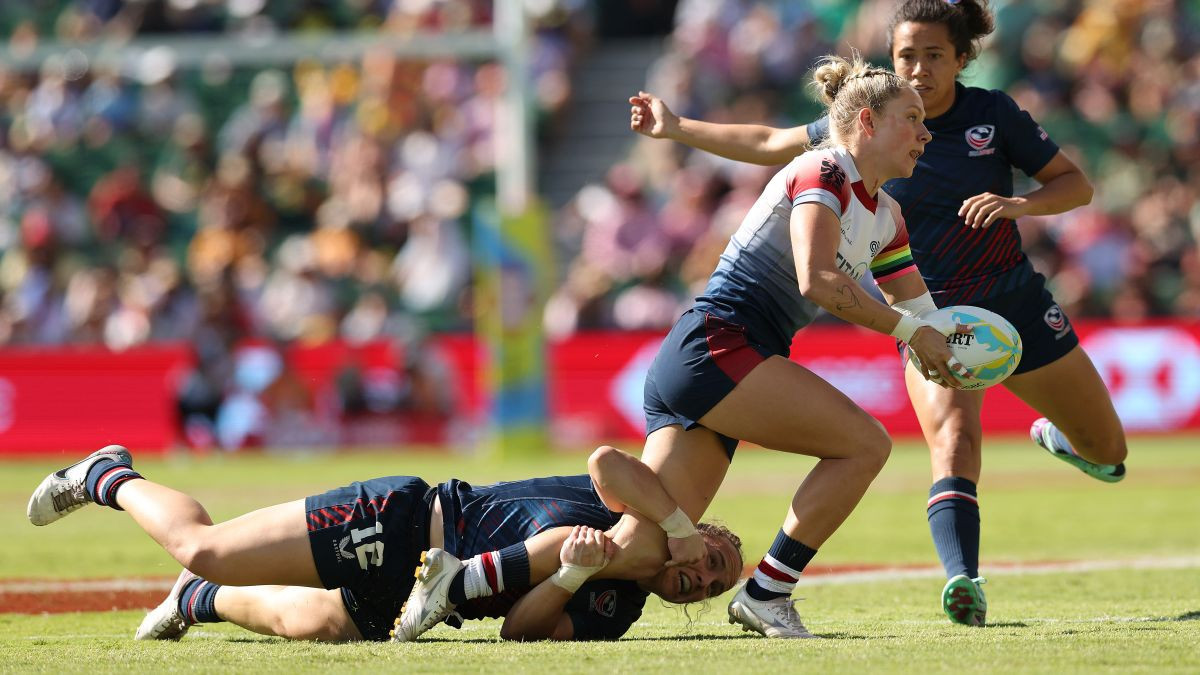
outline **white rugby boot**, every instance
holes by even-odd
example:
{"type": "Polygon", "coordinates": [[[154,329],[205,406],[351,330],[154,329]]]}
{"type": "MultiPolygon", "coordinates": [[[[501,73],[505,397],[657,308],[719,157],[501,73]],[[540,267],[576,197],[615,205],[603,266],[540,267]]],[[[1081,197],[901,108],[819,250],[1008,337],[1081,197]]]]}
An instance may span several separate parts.
{"type": "Polygon", "coordinates": [[[794,607],[795,600],[787,595],[773,600],[763,601],[756,600],[748,594],[744,583],[728,606],[729,624],[740,624],[745,631],[755,631],[769,638],[801,639],[818,637],[808,631],[794,607]]]}
{"type": "Polygon", "coordinates": [[[446,619],[456,607],[448,598],[451,583],[464,564],[458,558],[439,548],[433,548],[421,554],[421,565],[415,571],[416,581],[391,633],[391,641],[402,642],[414,641],[422,634],[446,619]]]}
{"type": "Polygon", "coordinates": [[[180,574],[167,597],[156,607],[147,613],[135,633],[135,640],[177,640],[184,636],[191,625],[179,607],[179,597],[186,585],[199,577],[185,568],[180,574]]]}
{"type": "Polygon", "coordinates": [[[81,461],[49,474],[32,494],[27,507],[27,515],[31,523],[37,526],[43,526],[54,522],[92,502],[86,492],[86,483],[87,475],[92,466],[103,460],[110,460],[132,466],[132,457],[127,449],[119,445],[109,445],[93,453],[81,461]]]}

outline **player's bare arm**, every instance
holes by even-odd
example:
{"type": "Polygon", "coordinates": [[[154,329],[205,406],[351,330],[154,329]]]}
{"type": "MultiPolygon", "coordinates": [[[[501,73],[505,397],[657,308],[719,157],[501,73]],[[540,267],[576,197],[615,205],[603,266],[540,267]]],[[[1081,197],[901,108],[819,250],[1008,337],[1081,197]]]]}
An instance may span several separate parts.
{"type": "Polygon", "coordinates": [[[696,563],[708,553],[705,543],[690,519],[670,496],[652,470],[635,457],[610,446],[601,446],[588,458],[589,473],[600,497],[611,510],[622,513],[631,508],[658,524],[668,536],[667,544],[672,557],[667,566],[696,563]]]}
{"type": "Polygon", "coordinates": [[[767,166],[785,164],[808,149],[810,139],[805,125],[789,128],[781,128],[752,124],[719,124],[681,117],[673,113],[661,99],[650,93],[643,91],[629,99],[631,106],[630,129],[652,138],[666,138],[728,159],[767,166]]]}
{"type": "Polygon", "coordinates": [[[971,228],[987,228],[1000,218],[1015,219],[1029,215],[1045,215],[1063,213],[1077,207],[1090,203],[1093,196],[1093,186],[1080,167],[1060,150],[1034,178],[1040,183],[1041,187],[1023,196],[1005,197],[988,192],[973,196],[964,201],[958,213],[971,228]]]}
{"type": "MultiPolygon", "coordinates": [[[[803,295],[839,318],[887,335],[899,337],[916,353],[921,362],[935,367],[939,377],[952,387],[957,381],[952,375],[955,362],[942,334],[927,325],[917,326],[902,337],[896,331],[904,326],[902,322],[913,320],[867,294],[853,278],[837,267],[837,253],[840,236],[840,224],[837,215],[826,206],[818,204],[800,204],[793,209],[791,221],[792,243],[799,287],[803,295]]],[[[904,275],[901,279],[905,278],[920,275],[904,275]]]]}
{"type": "Polygon", "coordinates": [[[574,628],[571,620],[564,610],[568,602],[581,585],[606,566],[616,552],[616,545],[601,532],[590,527],[573,527],[559,548],[558,571],[539,583],[528,593],[515,603],[506,615],[500,634],[505,640],[574,640],[574,628]]]}

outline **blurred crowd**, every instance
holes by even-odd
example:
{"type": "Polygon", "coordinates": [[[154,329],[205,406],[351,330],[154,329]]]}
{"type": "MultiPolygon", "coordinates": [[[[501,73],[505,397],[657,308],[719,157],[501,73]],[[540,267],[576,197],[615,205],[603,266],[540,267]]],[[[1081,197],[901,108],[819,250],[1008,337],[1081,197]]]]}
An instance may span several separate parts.
{"type": "MultiPolygon", "coordinates": [[[[217,422],[241,392],[288,406],[306,397],[264,395],[288,374],[259,348],[242,349],[247,342],[274,345],[395,341],[405,355],[397,371],[414,397],[374,395],[350,372],[339,378],[338,411],[377,410],[385,398],[397,406],[442,410],[452,405],[420,380],[422,339],[431,332],[470,328],[469,208],[478,195],[493,193],[495,107],[506,77],[498,64],[448,60],[406,62],[383,50],[341,63],[299,62],[284,68],[244,67],[217,50],[200,64],[182,64],[169,48],[155,48],[90,59],[79,49],[53,55],[33,70],[0,68],[0,345],[98,344],[121,350],[151,341],[188,341],[195,349],[197,370],[180,381],[180,406],[194,439],[222,438],[217,422]]],[[[42,40],[126,39],[154,32],[379,27],[386,31],[453,30],[490,25],[491,0],[312,0],[307,2],[180,0],[35,0],[0,3],[0,23],[11,50],[42,40]]],[[[569,66],[590,35],[567,2],[542,4],[533,59],[537,111],[546,121],[561,113],[570,96],[569,66]]],[[[254,435],[242,413],[242,436],[254,435]]]]}
{"type": "MultiPolygon", "coordinates": [[[[1026,253],[1048,278],[1057,299],[1072,316],[1134,321],[1167,315],[1200,318],[1200,20],[1200,4],[1170,0],[992,0],[998,27],[962,78],[967,85],[1005,89],[1084,167],[1096,187],[1093,204],[1058,216],[1020,220],[1026,253]]],[[[758,168],[727,161],[668,142],[641,138],[628,160],[610,170],[605,183],[586,186],[559,216],[560,245],[570,253],[561,284],[547,308],[547,326],[557,334],[598,327],[666,329],[704,284],[729,237],[776,168],[758,168]]],[[[653,67],[647,85],[680,115],[708,120],[793,126],[811,121],[821,113],[805,86],[816,57],[856,47],[875,63],[888,64],[886,26],[894,0],[817,0],[806,2],[680,0],[667,51],[653,67]]],[[[1018,194],[1034,187],[1018,172],[1018,194]]]]}
{"type": "MultiPolygon", "coordinates": [[[[57,54],[32,69],[0,69],[0,345],[102,344],[118,350],[161,339],[186,341],[195,347],[197,369],[180,383],[180,410],[199,424],[189,434],[218,438],[219,407],[236,392],[287,381],[281,374],[240,378],[238,346],[393,341],[404,346],[403,378],[419,382],[423,336],[470,328],[470,208],[493,189],[495,104],[504,87],[504,72],[496,64],[449,61],[413,62],[375,51],[350,62],[299,62],[280,68],[245,67],[217,51],[200,63],[181,64],[168,48],[89,58],[76,49],[57,54]]],[[[1167,0],[993,0],[999,28],[963,79],[969,84],[1007,89],[1086,168],[1097,189],[1093,204],[1056,217],[1022,219],[1025,248],[1072,316],[1108,316],[1127,321],[1165,315],[1200,317],[1200,10],[1195,3],[1167,0]]],[[[587,185],[554,218],[562,269],[544,316],[552,336],[590,328],[664,329],[702,286],[730,235],[775,169],[725,161],[666,142],[642,139],[602,184],[587,185]]],[[[815,58],[855,46],[880,64],[891,0],[814,0],[810,2],[679,0],[663,56],[651,68],[647,86],[682,116],[792,126],[813,120],[820,112],[804,85],[815,58]]],[[[48,41],[122,40],[167,32],[225,35],[359,29],[405,34],[489,27],[493,0],[28,0],[0,3],[0,31],[14,55],[48,41]]],[[[571,70],[604,25],[640,33],[586,0],[530,0],[525,6],[537,16],[533,91],[543,139],[564,128],[572,97],[571,70]]],[[[408,399],[369,394],[349,371],[336,409],[381,408],[383,398],[435,413],[453,407],[444,391],[408,399]]],[[[673,2],[626,2],[632,12],[673,2]]]]}

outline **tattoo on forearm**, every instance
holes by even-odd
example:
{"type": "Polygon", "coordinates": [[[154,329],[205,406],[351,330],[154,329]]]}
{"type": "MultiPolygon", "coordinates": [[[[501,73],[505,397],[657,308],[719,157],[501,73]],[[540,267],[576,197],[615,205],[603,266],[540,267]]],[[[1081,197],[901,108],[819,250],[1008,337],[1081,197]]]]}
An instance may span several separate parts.
{"type": "Polygon", "coordinates": [[[842,311],[862,307],[861,303],[852,287],[848,285],[844,285],[838,290],[836,302],[835,306],[837,310],[842,311]]]}

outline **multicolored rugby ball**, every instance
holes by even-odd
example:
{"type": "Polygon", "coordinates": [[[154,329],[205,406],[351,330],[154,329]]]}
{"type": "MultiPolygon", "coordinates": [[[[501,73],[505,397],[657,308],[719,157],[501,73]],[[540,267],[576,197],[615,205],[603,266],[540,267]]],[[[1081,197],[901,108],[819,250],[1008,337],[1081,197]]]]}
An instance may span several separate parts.
{"type": "Polygon", "coordinates": [[[968,390],[981,390],[1001,383],[1016,369],[1020,361],[1023,349],[1020,335],[1012,324],[1000,315],[982,308],[965,305],[945,307],[923,315],[921,319],[940,325],[944,323],[953,323],[957,326],[971,326],[971,332],[954,332],[946,337],[947,345],[959,361],[972,372],[976,379],[962,388],[968,390]]]}

